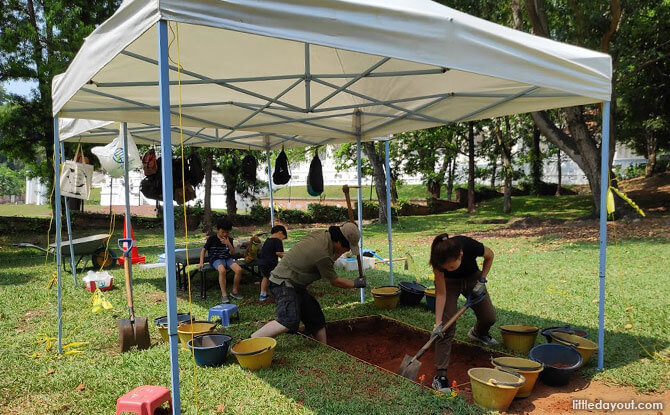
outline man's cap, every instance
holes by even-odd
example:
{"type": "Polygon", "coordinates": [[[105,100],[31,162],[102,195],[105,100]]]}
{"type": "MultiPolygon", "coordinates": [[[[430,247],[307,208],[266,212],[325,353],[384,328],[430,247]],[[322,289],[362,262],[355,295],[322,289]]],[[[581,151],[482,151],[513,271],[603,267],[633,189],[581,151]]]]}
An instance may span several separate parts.
{"type": "Polygon", "coordinates": [[[340,227],[342,233],[349,243],[352,254],[357,256],[360,255],[359,244],[360,237],[360,233],[357,225],[352,222],[347,222],[340,227]]]}

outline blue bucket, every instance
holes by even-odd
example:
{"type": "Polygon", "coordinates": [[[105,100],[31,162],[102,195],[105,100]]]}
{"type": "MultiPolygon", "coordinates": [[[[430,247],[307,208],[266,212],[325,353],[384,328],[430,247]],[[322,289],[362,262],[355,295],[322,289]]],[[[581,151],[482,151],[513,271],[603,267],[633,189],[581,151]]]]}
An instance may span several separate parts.
{"type": "Polygon", "coordinates": [[[197,365],[203,367],[215,367],[220,366],[225,363],[232,338],[231,336],[223,334],[204,334],[195,337],[187,342],[187,347],[194,351],[195,360],[197,365]]]}

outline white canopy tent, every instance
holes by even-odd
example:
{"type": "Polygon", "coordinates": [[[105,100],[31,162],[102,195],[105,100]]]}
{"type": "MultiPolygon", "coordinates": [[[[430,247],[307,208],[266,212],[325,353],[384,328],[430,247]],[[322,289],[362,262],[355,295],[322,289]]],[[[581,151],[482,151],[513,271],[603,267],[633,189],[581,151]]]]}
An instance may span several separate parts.
{"type": "MultiPolygon", "coordinates": [[[[450,123],[567,106],[604,102],[602,178],[607,177],[608,120],[611,91],[611,58],[607,55],[538,37],[479,19],[426,0],[316,0],[310,1],[126,0],[115,14],[89,36],[66,72],[53,79],[53,114],[57,117],[110,121],[159,126],[163,157],[171,157],[171,134],[181,107],[183,126],[214,139],[222,146],[263,149],[369,140],[379,136],[450,123]]],[[[167,296],[175,414],[180,412],[176,335],[176,299],[171,266],[174,253],[173,208],[164,204],[167,296]]],[[[605,208],[601,208],[601,296],[599,368],[603,360],[605,208]]],[[[171,163],[163,163],[164,199],[172,199],[171,163]]],[[[55,143],[59,143],[57,121],[55,143]]]]}

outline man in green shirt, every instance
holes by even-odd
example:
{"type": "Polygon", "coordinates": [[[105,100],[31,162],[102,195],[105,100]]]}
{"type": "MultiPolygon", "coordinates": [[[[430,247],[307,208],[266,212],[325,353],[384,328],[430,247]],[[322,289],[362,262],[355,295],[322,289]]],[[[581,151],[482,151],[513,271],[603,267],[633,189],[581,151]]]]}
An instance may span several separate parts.
{"type": "Polygon", "coordinates": [[[277,319],[268,322],[250,337],[274,337],[281,333],[297,331],[301,320],[305,325],[306,331],[322,343],[326,343],[325,317],[319,303],[307,290],[307,286],[318,279],[325,278],[334,286],[342,288],[363,288],[367,285],[364,277],[353,280],[339,278],[334,269],[334,261],[343,254],[351,250],[352,254],[358,255],[360,235],[358,228],[354,223],[348,222],[341,226],[331,226],[328,230],[312,232],[295,245],[290,251],[286,252],[277,266],[271,273],[269,280],[269,291],[275,300],[277,319]]]}

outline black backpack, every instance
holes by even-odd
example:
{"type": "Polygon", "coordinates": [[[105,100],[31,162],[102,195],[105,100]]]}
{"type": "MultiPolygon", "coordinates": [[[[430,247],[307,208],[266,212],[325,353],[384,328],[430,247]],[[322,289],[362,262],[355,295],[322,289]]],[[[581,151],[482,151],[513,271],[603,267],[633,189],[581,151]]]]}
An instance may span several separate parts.
{"type": "Polygon", "coordinates": [[[322,165],[317,153],[313,158],[310,164],[309,171],[307,178],[307,187],[308,193],[312,196],[317,196],[321,195],[324,189],[324,182],[322,169],[322,165]]]}
{"type": "Polygon", "coordinates": [[[256,183],[256,174],[258,165],[257,161],[253,155],[249,154],[243,158],[241,166],[241,171],[242,179],[246,182],[252,184],[256,183]]]}
{"type": "Polygon", "coordinates": [[[274,184],[283,185],[289,182],[291,176],[289,171],[288,164],[288,159],[286,154],[283,148],[276,160],[275,164],[275,168],[272,176],[274,184]]]}
{"type": "Polygon", "coordinates": [[[186,179],[192,186],[196,187],[201,184],[205,176],[205,173],[202,167],[201,161],[196,153],[192,153],[185,161],[185,173],[186,179]]]}
{"type": "Polygon", "coordinates": [[[155,160],[157,166],[155,174],[147,176],[141,181],[140,186],[140,191],[146,198],[162,201],[162,182],[161,161],[160,157],[155,160]]]}

